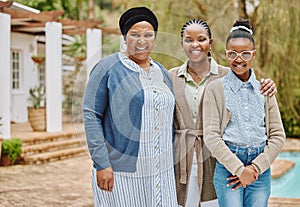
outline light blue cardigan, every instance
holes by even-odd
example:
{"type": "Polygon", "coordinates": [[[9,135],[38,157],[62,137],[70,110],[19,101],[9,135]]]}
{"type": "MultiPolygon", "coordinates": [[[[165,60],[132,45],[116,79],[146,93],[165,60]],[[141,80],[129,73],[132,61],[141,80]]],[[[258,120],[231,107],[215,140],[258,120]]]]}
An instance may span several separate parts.
{"type": "MultiPolygon", "coordinates": [[[[108,167],[112,167],[114,171],[123,172],[136,172],[136,164],[139,148],[140,132],[142,120],[142,109],[144,102],[144,92],[139,77],[139,73],[126,67],[119,58],[118,52],[104,58],[97,63],[91,72],[89,80],[86,89],[83,104],[83,115],[88,146],[95,169],[100,170],[108,167]]],[[[163,74],[166,85],[172,90],[172,84],[167,71],[161,64],[155,62],[160,68],[163,74]]]]}

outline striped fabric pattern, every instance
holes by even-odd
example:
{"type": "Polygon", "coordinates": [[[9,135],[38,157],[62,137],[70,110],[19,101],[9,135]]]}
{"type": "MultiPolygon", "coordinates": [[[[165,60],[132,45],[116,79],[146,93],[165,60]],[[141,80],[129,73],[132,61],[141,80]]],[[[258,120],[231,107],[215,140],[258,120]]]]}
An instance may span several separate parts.
{"type": "Polygon", "coordinates": [[[175,182],[173,166],[172,129],[174,104],[175,100],[173,95],[167,86],[163,83],[163,75],[159,67],[151,60],[152,65],[148,73],[147,73],[131,61],[127,60],[126,57],[121,57],[124,64],[131,64],[130,68],[139,72],[141,81],[144,91],[144,105],[142,111],[143,120],[142,125],[139,153],[137,163],[137,169],[135,173],[121,172],[114,172],[114,185],[113,192],[106,192],[98,188],[96,180],[96,170],[93,168],[92,179],[92,184],[94,195],[95,206],[100,207],[177,207],[175,182]]]}

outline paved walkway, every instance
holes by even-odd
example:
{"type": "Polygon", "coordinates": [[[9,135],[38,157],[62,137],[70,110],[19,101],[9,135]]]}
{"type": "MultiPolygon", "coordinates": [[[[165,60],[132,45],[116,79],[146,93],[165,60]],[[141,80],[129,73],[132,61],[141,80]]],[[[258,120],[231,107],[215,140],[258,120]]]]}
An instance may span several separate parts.
{"type": "MultiPolygon", "coordinates": [[[[93,199],[91,185],[91,168],[92,164],[88,154],[86,154],[74,157],[69,159],[37,165],[18,165],[7,167],[0,167],[0,207],[93,207],[93,199]]],[[[271,198],[270,200],[269,207],[300,207],[300,199],[291,199],[271,198]]],[[[284,150],[300,150],[300,139],[289,139],[285,145],[284,150]]],[[[20,128],[15,130],[15,135],[20,134],[31,136],[31,133],[21,133],[20,128]]],[[[64,130],[72,129],[72,125],[68,126],[64,126],[64,130]]]]}
{"type": "Polygon", "coordinates": [[[93,202],[90,173],[91,175],[91,162],[89,156],[86,154],[68,159],[44,164],[38,165],[18,165],[7,167],[0,167],[0,206],[3,207],[93,207],[93,202]]]}
{"type": "MultiPolygon", "coordinates": [[[[85,154],[73,158],[39,165],[18,165],[7,167],[0,167],[0,207],[93,207],[93,198],[92,194],[90,173],[91,171],[91,162],[89,156],[85,154]]],[[[270,198],[269,207],[300,207],[300,198],[298,199],[270,198]]]]}

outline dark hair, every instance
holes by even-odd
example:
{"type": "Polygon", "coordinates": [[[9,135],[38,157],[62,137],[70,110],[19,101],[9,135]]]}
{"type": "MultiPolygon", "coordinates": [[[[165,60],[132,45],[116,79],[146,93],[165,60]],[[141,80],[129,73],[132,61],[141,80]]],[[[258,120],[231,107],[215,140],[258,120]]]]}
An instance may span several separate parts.
{"type": "MultiPolygon", "coordinates": [[[[212,37],[211,31],[209,26],[208,25],[204,20],[198,19],[191,19],[193,20],[189,20],[182,26],[181,33],[181,41],[183,37],[183,35],[185,31],[188,26],[193,24],[197,24],[203,27],[204,27],[208,34],[209,39],[213,38],[212,37]]],[[[208,55],[209,56],[211,56],[211,52],[209,50],[208,55]]]]}
{"type": "Polygon", "coordinates": [[[252,33],[252,28],[248,20],[244,19],[238,19],[233,25],[232,29],[231,29],[226,41],[226,46],[231,39],[240,38],[246,38],[250,40],[253,44],[255,48],[255,42],[252,33]]]}
{"type": "Polygon", "coordinates": [[[183,26],[181,30],[181,39],[183,38],[183,34],[188,26],[193,24],[197,24],[205,28],[207,32],[210,39],[212,38],[212,36],[210,28],[207,23],[203,20],[199,19],[191,19],[193,20],[188,20],[183,26]]]}

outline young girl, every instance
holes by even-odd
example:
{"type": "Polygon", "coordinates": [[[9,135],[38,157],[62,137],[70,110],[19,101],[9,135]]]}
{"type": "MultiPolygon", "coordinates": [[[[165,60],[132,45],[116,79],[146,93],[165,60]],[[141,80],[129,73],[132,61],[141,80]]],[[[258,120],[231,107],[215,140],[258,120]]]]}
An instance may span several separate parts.
{"type": "Polygon", "coordinates": [[[227,75],[208,84],[204,93],[203,102],[203,119],[204,141],[206,145],[212,154],[217,160],[214,175],[214,184],[220,207],[267,207],[270,193],[271,181],[270,166],[282,148],[285,140],[285,135],[280,114],[275,96],[270,97],[262,95],[259,90],[260,83],[257,80],[251,65],[256,55],[255,44],[250,24],[245,20],[238,20],[233,26],[227,39],[226,44],[226,56],[228,64],[231,69],[227,75]],[[238,185],[232,190],[232,184],[238,185]],[[243,185],[243,189],[238,187],[243,185]]]}

